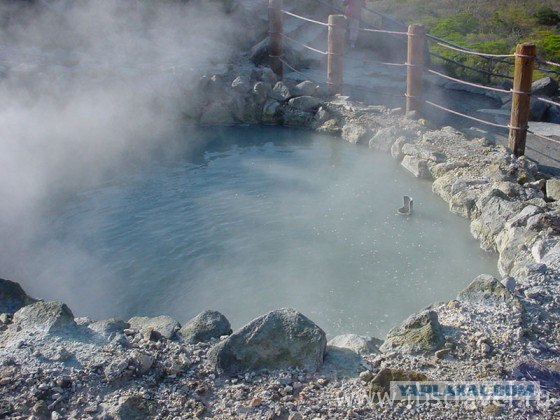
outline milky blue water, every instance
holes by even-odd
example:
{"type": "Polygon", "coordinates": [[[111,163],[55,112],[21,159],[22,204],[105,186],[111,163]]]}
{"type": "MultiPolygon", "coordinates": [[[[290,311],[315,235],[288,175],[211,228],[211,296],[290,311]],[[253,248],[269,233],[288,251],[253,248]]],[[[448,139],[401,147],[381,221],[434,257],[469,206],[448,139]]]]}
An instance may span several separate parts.
{"type": "Polygon", "coordinates": [[[51,229],[54,233],[37,263],[43,259],[45,286],[35,294],[64,300],[76,314],[99,318],[168,314],[183,322],[207,308],[222,311],[236,328],[272,309],[292,306],[307,315],[331,335],[348,332],[382,336],[410,314],[434,302],[451,299],[479,273],[496,273],[496,257],[483,252],[469,233],[468,222],[448,212],[446,204],[432,193],[430,183],[414,179],[388,156],[320,134],[275,128],[239,128],[211,129],[185,134],[184,142],[198,145],[179,155],[162,157],[124,174],[117,174],[100,186],[80,193],[58,210],[51,229]],[[414,197],[415,212],[410,218],[395,214],[404,194],[414,197]]]}

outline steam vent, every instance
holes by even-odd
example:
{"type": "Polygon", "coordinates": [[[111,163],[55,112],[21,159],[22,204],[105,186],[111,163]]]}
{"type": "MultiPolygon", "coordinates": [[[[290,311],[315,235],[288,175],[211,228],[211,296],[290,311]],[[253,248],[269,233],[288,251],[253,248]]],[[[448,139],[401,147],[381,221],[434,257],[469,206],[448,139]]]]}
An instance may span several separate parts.
{"type": "Polygon", "coordinates": [[[560,5],[550,0],[475,3],[452,0],[402,1],[366,0],[186,0],[144,1],[0,0],[0,168],[0,419],[256,419],[313,420],[342,419],[560,419],[560,5]]]}

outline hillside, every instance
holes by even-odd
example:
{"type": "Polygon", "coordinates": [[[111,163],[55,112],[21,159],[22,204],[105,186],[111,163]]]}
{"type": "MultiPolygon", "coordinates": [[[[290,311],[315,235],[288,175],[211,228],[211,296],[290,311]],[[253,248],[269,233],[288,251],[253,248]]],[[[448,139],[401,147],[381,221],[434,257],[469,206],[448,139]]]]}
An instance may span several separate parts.
{"type": "MultiPolygon", "coordinates": [[[[375,0],[368,2],[368,6],[396,17],[407,23],[423,23],[431,34],[470,48],[483,52],[503,54],[512,52],[518,42],[531,41],[537,44],[539,57],[560,63],[560,3],[555,0],[537,0],[531,1],[511,0],[375,0]]],[[[436,46],[432,50],[443,55],[473,66],[491,68],[496,72],[509,73],[510,69],[499,64],[491,63],[472,57],[462,57],[436,46]]],[[[364,18],[371,19],[369,14],[364,18]]]]}

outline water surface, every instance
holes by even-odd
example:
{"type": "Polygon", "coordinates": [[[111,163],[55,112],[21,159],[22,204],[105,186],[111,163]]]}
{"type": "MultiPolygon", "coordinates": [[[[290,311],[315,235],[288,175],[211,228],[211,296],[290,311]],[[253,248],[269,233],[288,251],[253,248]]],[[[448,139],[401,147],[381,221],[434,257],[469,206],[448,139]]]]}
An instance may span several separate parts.
{"type": "Polygon", "coordinates": [[[198,146],[183,155],[157,159],[133,172],[115,175],[97,188],[83,192],[59,209],[51,224],[54,236],[44,243],[35,265],[45,268],[36,274],[44,279],[33,287],[36,295],[65,300],[76,314],[99,318],[168,314],[183,322],[204,309],[215,309],[224,313],[236,328],[273,308],[296,307],[332,335],[347,332],[380,336],[412,313],[436,301],[451,299],[479,273],[496,273],[496,257],[483,252],[469,233],[467,221],[449,213],[446,204],[432,194],[430,183],[417,180],[406,174],[389,156],[322,135],[286,129],[243,127],[205,130],[185,136],[185,141],[204,140],[205,146],[198,146]],[[395,214],[404,194],[414,197],[415,213],[411,218],[395,214]]]}

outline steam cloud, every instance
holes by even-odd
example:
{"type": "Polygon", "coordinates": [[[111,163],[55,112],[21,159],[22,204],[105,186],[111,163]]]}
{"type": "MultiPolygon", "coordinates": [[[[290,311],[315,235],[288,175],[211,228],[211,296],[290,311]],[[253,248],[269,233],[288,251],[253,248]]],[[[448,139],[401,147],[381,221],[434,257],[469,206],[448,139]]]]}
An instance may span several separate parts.
{"type": "MultiPolygon", "coordinates": [[[[59,276],[57,284],[64,285],[64,277],[73,277],[73,267],[96,266],[85,251],[52,240],[47,248],[38,250],[34,247],[52,233],[45,230],[50,208],[69,194],[101,181],[108,172],[148,156],[154,149],[164,145],[167,150],[177,150],[186,139],[178,139],[176,134],[181,122],[181,110],[185,105],[187,88],[195,82],[201,68],[226,61],[243,34],[243,28],[224,12],[221,2],[196,1],[100,0],[90,1],[51,0],[32,4],[20,1],[0,2],[0,98],[0,196],[3,200],[0,215],[0,276],[21,282],[28,291],[40,297],[64,299],[78,291],[54,290],[46,280],[52,275],[59,276]]],[[[87,293],[92,285],[84,285],[83,293],[87,293]]]]}

